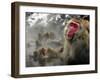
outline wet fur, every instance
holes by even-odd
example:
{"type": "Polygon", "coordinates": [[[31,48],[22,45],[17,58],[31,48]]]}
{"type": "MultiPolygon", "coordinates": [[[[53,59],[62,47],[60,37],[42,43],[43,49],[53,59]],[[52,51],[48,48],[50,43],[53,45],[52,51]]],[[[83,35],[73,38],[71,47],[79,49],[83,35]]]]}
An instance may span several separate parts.
{"type": "MultiPolygon", "coordinates": [[[[75,35],[72,40],[69,40],[65,38],[64,47],[64,49],[62,57],[64,64],[72,65],[77,64],[89,64],[89,34],[87,30],[82,26],[80,26],[81,28],[75,35]]],[[[67,29],[68,28],[65,28],[65,32],[67,29]]]]}

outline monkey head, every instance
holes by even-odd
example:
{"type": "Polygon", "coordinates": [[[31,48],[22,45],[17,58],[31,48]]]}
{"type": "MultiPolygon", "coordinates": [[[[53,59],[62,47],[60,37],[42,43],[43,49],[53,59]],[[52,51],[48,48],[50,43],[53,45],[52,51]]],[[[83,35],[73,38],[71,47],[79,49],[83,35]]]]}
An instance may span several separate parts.
{"type": "Polygon", "coordinates": [[[65,27],[64,31],[64,35],[67,40],[72,40],[75,34],[79,31],[80,27],[80,25],[79,20],[75,19],[70,19],[72,20],[68,21],[67,25],[65,27]]]}

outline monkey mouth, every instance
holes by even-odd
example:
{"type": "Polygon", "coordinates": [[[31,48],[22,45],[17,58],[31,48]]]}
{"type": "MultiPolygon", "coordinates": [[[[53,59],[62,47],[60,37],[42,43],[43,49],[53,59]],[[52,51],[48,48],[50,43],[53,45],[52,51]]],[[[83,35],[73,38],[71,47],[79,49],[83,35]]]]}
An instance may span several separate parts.
{"type": "Polygon", "coordinates": [[[68,40],[72,40],[74,37],[75,33],[69,33],[71,34],[67,34],[66,37],[68,40]]]}
{"type": "Polygon", "coordinates": [[[66,34],[68,35],[66,35],[68,39],[72,39],[77,31],[78,31],[79,27],[79,24],[75,22],[73,22],[69,24],[69,28],[66,34]]]}
{"type": "Polygon", "coordinates": [[[75,33],[73,31],[69,31],[67,34],[67,36],[70,40],[71,39],[74,37],[75,33]]]}

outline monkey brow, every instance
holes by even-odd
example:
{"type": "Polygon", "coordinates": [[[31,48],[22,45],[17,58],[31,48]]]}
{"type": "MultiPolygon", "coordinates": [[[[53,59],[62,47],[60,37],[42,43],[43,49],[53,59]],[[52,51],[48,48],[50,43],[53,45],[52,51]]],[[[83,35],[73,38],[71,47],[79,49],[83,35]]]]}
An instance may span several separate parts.
{"type": "Polygon", "coordinates": [[[80,23],[75,21],[71,21],[73,22],[70,22],[69,26],[71,24],[77,24],[75,25],[80,26],[80,23]]]}

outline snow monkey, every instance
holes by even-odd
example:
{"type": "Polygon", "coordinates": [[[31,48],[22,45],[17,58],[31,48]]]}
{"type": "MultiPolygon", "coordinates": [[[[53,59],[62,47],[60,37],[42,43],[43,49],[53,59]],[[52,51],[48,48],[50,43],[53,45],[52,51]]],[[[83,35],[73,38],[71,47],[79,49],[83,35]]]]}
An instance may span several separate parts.
{"type": "Polygon", "coordinates": [[[85,19],[78,19],[78,18],[74,16],[71,20],[68,21],[64,29],[64,40],[65,38],[64,43],[64,50],[61,56],[62,56],[62,57],[64,64],[72,65],[77,64],[89,64],[89,34],[88,30],[89,28],[89,24],[88,19],[86,22],[85,19]]]}
{"type": "Polygon", "coordinates": [[[61,65],[62,64],[60,56],[61,51],[62,53],[62,48],[58,49],[60,48],[55,49],[51,48],[40,48],[40,49],[34,52],[34,60],[39,62],[39,65],[42,66],[48,66],[57,65],[61,65]]]}

